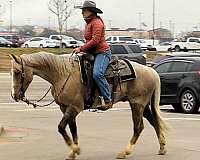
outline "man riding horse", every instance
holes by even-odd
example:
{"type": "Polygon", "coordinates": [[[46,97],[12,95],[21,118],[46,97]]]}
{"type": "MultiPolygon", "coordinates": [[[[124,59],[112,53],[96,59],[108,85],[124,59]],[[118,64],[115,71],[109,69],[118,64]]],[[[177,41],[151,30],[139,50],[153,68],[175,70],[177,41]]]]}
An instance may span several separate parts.
{"type": "Polygon", "coordinates": [[[78,53],[82,52],[89,53],[95,55],[95,58],[93,70],[93,78],[95,81],[100,90],[101,94],[104,98],[105,104],[101,106],[102,107],[98,109],[104,110],[108,110],[106,109],[112,108],[113,103],[112,102],[111,93],[109,85],[105,77],[105,73],[111,59],[111,51],[109,46],[105,40],[105,26],[103,20],[96,14],[101,14],[103,13],[100,9],[96,8],[96,4],[94,2],[90,1],[85,1],[82,7],[81,6],[83,17],[86,22],[85,32],[84,36],[86,40],[86,44],[81,47],[74,49],[74,53],[78,53]]]}

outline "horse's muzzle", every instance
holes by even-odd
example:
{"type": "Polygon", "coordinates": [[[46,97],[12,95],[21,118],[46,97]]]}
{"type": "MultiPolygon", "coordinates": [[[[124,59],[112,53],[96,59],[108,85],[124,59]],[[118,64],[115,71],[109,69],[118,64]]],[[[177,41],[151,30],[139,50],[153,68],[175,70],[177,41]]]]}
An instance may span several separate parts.
{"type": "Polygon", "coordinates": [[[21,91],[19,95],[15,94],[13,95],[11,92],[11,97],[17,102],[19,102],[19,100],[23,100],[24,96],[24,92],[23,94],[21,91]]]}
{"type": "Polygon", "coordinates": [[[11,97],[17,102],[19,101],[19,97],[18,99],[17,95],[13,95],[11,92],[11,97]]]}

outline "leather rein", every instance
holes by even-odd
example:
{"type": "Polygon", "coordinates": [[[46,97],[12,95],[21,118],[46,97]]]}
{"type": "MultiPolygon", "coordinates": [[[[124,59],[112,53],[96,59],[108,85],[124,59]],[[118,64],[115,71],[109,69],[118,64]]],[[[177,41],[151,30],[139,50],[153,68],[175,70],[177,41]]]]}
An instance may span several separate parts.
{"type": "Polygon", "coordinates": [[[60,96],[70,76],[70,73],[69,76],[67,78],[60,91],[59,94],[57,94],[56,98],[52,101],[50,103],[42,105],[37,104],[37,102],[39,102],[45,98],[51,89],[53,87],[50,87],[43,97],[36,101],[36,103],[32,102],[25,97],[25,91],[24,87],[25,73],[24,66],[22,58],[20,56],[22,68],[21,78],[21,82],[20,95],[21,95],[20,100],[21,100],[29,105],[32,105],[34,108],[39,107],[46,107],[54,103],[55,102],[55,99],[56,99],[60,96]]]}

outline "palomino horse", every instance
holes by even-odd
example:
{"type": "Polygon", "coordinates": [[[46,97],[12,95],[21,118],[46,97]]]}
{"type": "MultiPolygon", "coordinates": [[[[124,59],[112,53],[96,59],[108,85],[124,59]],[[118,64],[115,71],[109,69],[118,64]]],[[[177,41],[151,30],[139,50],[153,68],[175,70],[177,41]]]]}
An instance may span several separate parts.
{"type": "MultiPolygon", "coordinates": [[[[33,75],[37,75],[47,81],[52,85],[51,91],[56,103],[60,106],[60,108],[63,113],[63,117],[58,126],[58,131],[63,137],[66,143],[70,148],[69,159],[75,159],[76,156],[80,154],[80,147],[78,141],[76,122],[76,117],[80,112],[84,110],[84,98],[86,94],[86,87],[81,82],[81,75],[78,61],[71,60],[70,56],[58,56],[50,53],[40,52],[34,54],[18,56],[10,55],[12,59],[12,67],[11,71],[12,79],[12,97],[17,101],[23,99],[26,90],[33,79],[33,75]],[[72,136],[72,140],[65,129],[68,124],[72,136]]],[[[160,79],[157,73],[153,69],[134,62],[131,62],[135,70],[137,77],[135,80],[131,80],[123,83],[117,87],[117,93],[115,103],[122,101],[129,101],[132,113],[132,117],[134,125],[134,133],[127,147],[118,154],[116,158],[122,159],[126,158],[126,156],[131,154],[138,139],[144,127],[143,120],[143,115],[155,129],[159,141],[160,147],[159,154],[164,155],[166,152],[166,141],[165,136],[166,126],[160,114],[159,102],[160,100],[160,79]]]]}

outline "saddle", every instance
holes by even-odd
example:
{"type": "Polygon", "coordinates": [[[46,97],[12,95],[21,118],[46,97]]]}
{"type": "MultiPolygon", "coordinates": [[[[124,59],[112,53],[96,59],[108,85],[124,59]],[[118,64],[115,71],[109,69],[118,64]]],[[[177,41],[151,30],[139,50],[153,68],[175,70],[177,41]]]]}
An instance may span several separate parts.
{"type": "MultiPolygon", "coordinates": [[[[118,57],[114,56],[113,56],[108,66],[106,71],[105,76],[107,80],[110,85],[111,90],[112,100],[114,102],[116,95],[116,90],[118,85],[120,85],[120,90],[121,88],[121,83],[128,81],[133,80],[137,77],[136,76],[134,69],[131,64],[129,60],[125,59],[118,59],[118,57]]],[[[86,86],[87,90],[87,93],[85,99],[85,109],[88,109],[92,107],[92,103],[93,104],[96,97],[95,96],[95,91],[98,90],[100,97],[101,95],[101,93],[94,80],[93,79],[93,69],[95,57],[95,55],[87,53],[80,56],[79,57],[80,67],[81,73],[81,77],[82,83],[86,86]]]]}

